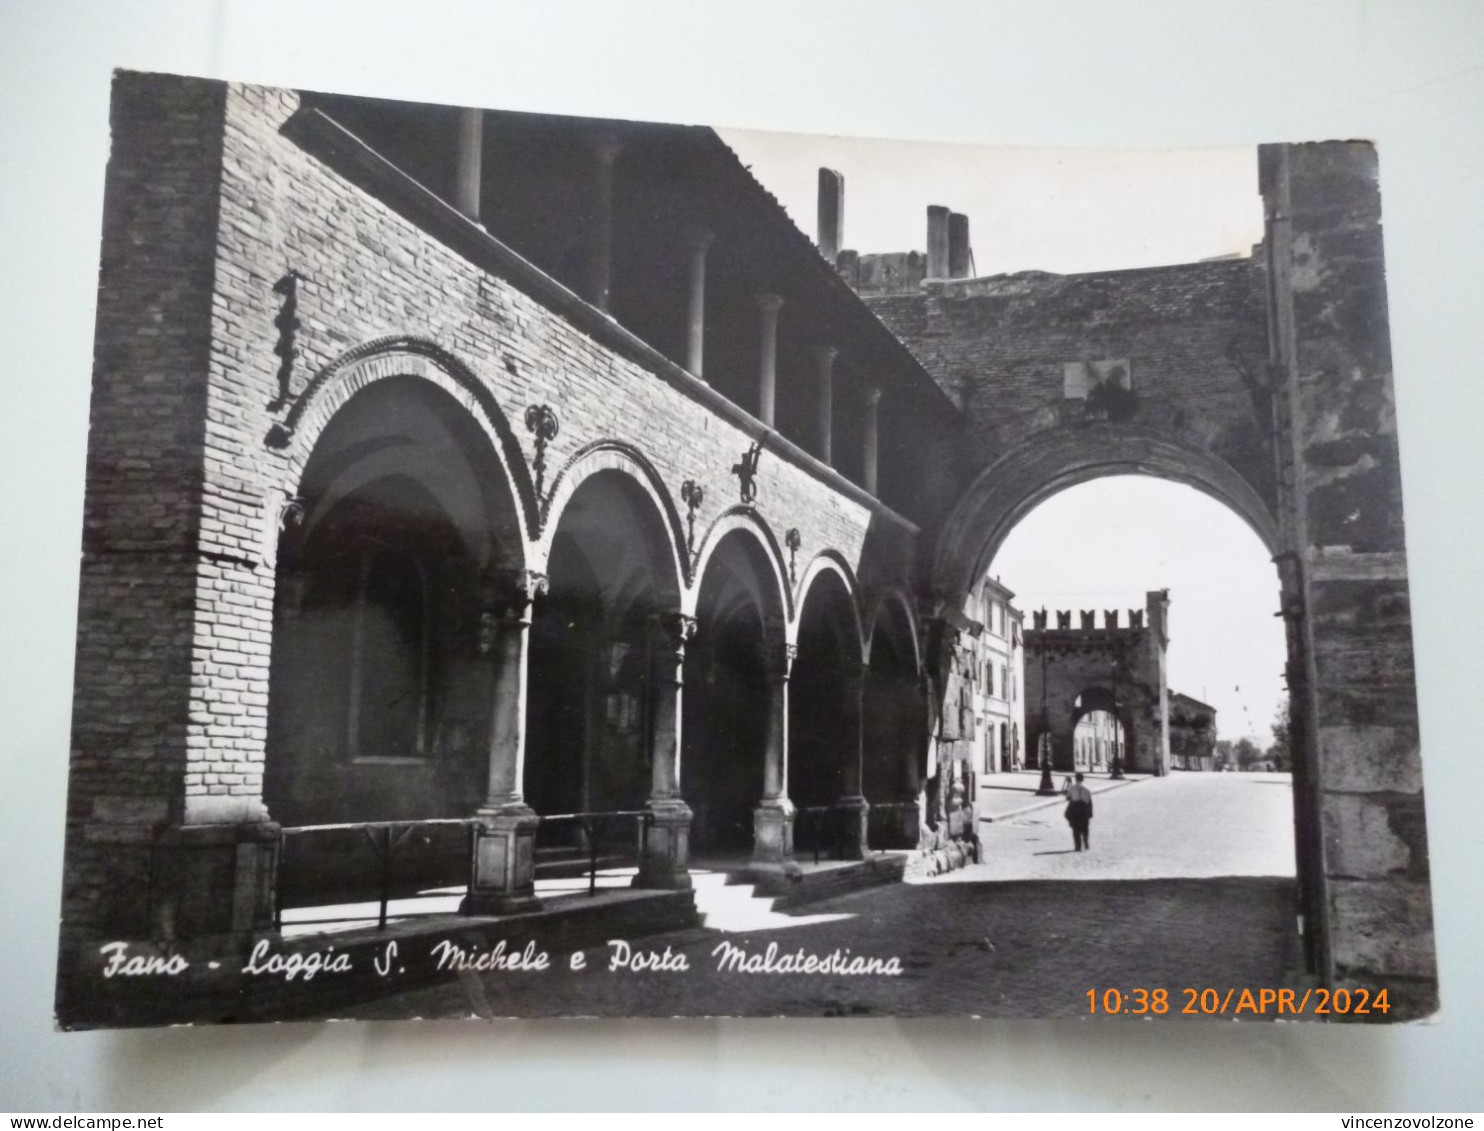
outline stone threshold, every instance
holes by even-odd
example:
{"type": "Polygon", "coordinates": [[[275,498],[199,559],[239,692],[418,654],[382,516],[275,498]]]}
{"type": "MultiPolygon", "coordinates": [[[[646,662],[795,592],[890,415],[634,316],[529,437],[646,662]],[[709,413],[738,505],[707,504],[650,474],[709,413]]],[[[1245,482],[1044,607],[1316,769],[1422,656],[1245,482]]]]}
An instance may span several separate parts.
{"type": "Polygon", "coordinates": [[[729,883],[753,884],[757,895],[773,897],[777,909],[791,909],[864,889],[901,882],[908,864],[910,853],[903,851],[878,851],[862,861],[845,861],[797,862],[797,870],[782,871],[757,868],[751,865],[727,869],[729,883]]]}

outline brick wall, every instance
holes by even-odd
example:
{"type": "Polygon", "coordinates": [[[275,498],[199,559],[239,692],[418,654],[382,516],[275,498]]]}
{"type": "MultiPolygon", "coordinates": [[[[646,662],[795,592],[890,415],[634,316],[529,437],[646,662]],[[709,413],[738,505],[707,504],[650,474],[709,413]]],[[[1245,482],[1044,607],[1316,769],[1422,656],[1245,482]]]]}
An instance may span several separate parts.
{"type": "Polygon", "coordinates": [[[108,918],[138,927],[150,865],[147,846],[158,826],[181,819],[197,580],[196,524],[201,502],[201,469],[213,283],[224,88],[170,77],[121,74],[117,79],[111,119],[114,141],[105,196],[80,588],[68,842],[64,901],[68,919],[108,918]]]}
{"type": "MultiPolygon", "coordinates": [[[[68,926],[123,922],[98,904],[109,874],[88,844],[127,836],[141,843],[134,882],[117,886],[136,901],[152,855],[147,845],[165,824],[215,828],[261,820],[277,533],[319,428],[336,405],[366,383],[392,373],[420,373],[457,396],[496,433],[490,439],[521,491],[526,567],[542,570],[559,514],[537,530],[539,508],[530,494],[535,441],[520,423],[528,405],[547,404],[560,416],[561,432],[545,453],[544,490],[579,479],[585,468],[622,465],[646,480],[686,574],[690,565],[680,484],[693,479],[706,493],[694,517],[696,553],[715,521],[739,503],[736,464],[756,433],[720,415],[659,362],[646,366],[642,349],[616,352],[506,279],[481,268],[345,178],[281,130],[299,106],[292,92],[192,80],[122,76],[118,84],[105,239],[82,603],[67,914],[68,926]],[[274,287],[292,271],[299,275],[293,357],[283,382],[284,294],[274,287]],[[399,342],[341,365],[349,350],[388,337],[399,342]]],[[[779,547],[789,527],[801,532],[791,576],[802,581],[810,560],[827,549],[840,557],[868,590],[905,586],[914,564],[914,528],[773,451],[758,466],[756,518],[779,547]]],[[[681,605],[691,612],[700,580],[681,577],[681,605]]],[[[790,575],[788,551],[778,551],[781,573],[790,575]]]]}

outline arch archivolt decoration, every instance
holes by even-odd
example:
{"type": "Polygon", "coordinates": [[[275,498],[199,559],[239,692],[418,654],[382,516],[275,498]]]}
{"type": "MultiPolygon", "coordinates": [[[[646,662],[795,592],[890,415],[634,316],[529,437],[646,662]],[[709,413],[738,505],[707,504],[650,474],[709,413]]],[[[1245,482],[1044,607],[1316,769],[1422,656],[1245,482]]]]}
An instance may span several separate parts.
{"type": "Polygon", "coordinates": [[[794,612],[788,623],[787,641],[791,644],[797,644],[808,594],[815,581],[823,574],[831,573],[837,576],[846,591],[857,653],[864,661],[866,646],[861,613],[861,590],[853,570],[837,551],[826,549],[816,554],[801,573],[795,592],[794,612]]]}
{"type": "Polygon", "coordinates": [[[539,511],[538,536],[532,549],[533,558],[542,564],[535,568],[543,569],[550,555],[554,536],[564,510],[581,484],[593,475],[606,471],[618,472],[635,485],[654,505],[656,519],[662,529],[665,555],[673,570],[673,593],[677,595],[680,613],[692,614],[694,601],[692,572],[686,551],[684,522],[657,469],[635,446],[614,440],[600,440],[586,445],[573,455],[554,476],[550,490],[539,511]]]}
{"type": "Polygon", "coordinates": [[[693,603],[699,599],[699,591],[712,557],[723,538],[734,532],[742,532],[755,541],[768,564],[771,575],[757,578],[758,584],[773,584],[774,608],[762,610],[766,614],[777,614],[786,623],[793,620],[795,613],[794,597],[789,587],[782,552],[772,531],[760,514],[750,507],[734,506],[727,509],[710,524],[703,537],[692,567],[688,600],[693,603]]]}
{"type": "Polygon", "coordinates": [[[357,345],[321,369],[310,379],[283,419],[269,430],[264,443],[284,453],[288,465],[282,487],[284,498],[293,500],[318,440],[337,412],[357,393],[379,381],[395,377],[416,377],[440,388],[464,408],[484,431],[516,502],[514,509],[525,540],[539,527],[536,497],[520,444],[488,384],[455,355],[429,340],[411,336],[389,336],[357,345]]]}
{"type": "Polygon", "coordinates": [[[1061,491],[1102,477],[1131,474],[1145,475],[1188,485],[1224,504],[1245,521],[1275,556],[1282,548],[1281,536],[1271,508],[1252,484],[1220,456],[1176,442],[1159,433],[1128,426],[1097,425],[1041,433],[1003,455],[976,477],[943,527],[934,567],[934,589],[952,601],[961,602],[986,571],[1009,532],[1035,507],[1061,491]]]}

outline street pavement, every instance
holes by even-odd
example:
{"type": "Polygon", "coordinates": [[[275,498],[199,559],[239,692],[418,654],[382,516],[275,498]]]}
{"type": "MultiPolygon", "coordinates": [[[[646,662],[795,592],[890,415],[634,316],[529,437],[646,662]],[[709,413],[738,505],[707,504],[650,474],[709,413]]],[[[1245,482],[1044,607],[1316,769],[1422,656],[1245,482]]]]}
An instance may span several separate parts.
{"type": "Polygon", "coordinates": [[[980,824],[983,863],[934,878],[931,882],[980,882],[984,880],[1135,879],[1232,876],[1293,876],[1295,867],[1291,778],[1284,774],[1226,773],[1178,773],[1162,778],[1144,778],[1119,786],[1101,777],[1087,779],[1095,793],[1089,852],[1074,853],[1071,831],[1062,814],[1066,802],[1058,796],[1050,806],[980,824]]]}
{"type": "MultiPolygon", "coordinates": [[[[1026,811],[1056,806],[1064,806],[1065,802],[1058,792],[1048,796],[1039,794],[1041,776],[1038,771],[1020,770],[981,776],[978,780],[978,796],[974,805],[983,820],[1004,820],[1026,811]]],[[[1102,773],[1086,776],[1084,784],[1095,794],[1146,780],[1147,775],[1127,774],[1124,779],[1114,780],[1102,773]]],[[[1063,774],[1052,775],[1052,788],[1059,792],[1069,775],[1063,774]]]]}
{"type": "Polygon", "coordinates": [[[1138,782],[1097,795],[1091,853],[1075,854],[1059,806],[982,826],[989,861],[946,876],[863,891],[771,918],[777,927],[729,932],[703,928],[629,942],[633,951],[669,955],[670,969],[609,969],[619,947],[589,947],[583,970],[573,970],[569,955],[553,954],[547,970],[448,975],[445,981],[335,1011],[333,1016],[366,1018],[556,1016],[1088,1016],[1088,991],[1166,988],[1176,1006],[1164,1020],[1179,1022],[1184,990],[1273,987],[1298,985],[1288,781],[1278,775],[1189,775],[1138,782]],[[783,954],[895,959],[899,974],[769,973],[717,968],[728,944],[760,958],[771,943],[783,954]]]}

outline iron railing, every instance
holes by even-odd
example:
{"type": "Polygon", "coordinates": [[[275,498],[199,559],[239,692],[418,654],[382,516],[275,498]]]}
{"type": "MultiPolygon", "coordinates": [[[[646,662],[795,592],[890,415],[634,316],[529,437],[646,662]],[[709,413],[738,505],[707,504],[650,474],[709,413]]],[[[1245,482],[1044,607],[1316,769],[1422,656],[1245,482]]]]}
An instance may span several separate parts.
{"type": "MultiPolygon", "coordinates": [[[[378,867],[378,929],[385,929],[388,919],[388,905],[391,901],[396,860],[418,830],[439,827],[460,826],[468,829],[469,859],[471,863],[480,821],[477,817],[436,819],[350,822],[284,827],[280,831],[280,862],[284,859],[284,852],[289,838],[329,833],[358,831],[363,834],[376,859],[378,867]]],[[[296,920],[294,925],[314,925],[358,921],[365,916],[341,916],[307,920],[296,920]]],[[[283,924],[283,901],[279,897],[275,902],[274,920],[276,929],[281,931],[283,924]]],[[[472,891],[473,875],[471,866],[466,877],[466,890],[472,891]]],[[[412,917],[419,913],[408,913],[397,918],[412,917]]]]}
{"type": "Polygon", "coordinates": [[[801,829],[809,829],[808,841],[813,853],[813,863],[818,864],[821,858],[821,849],[825,839],[824,827],[829,818],[834,817],[833,827],[835,855],[837,859],[844,857],[843,832],[843,823],[840,819],[841,810],[834,806],[819,806],[797,807],[795,811],[795,843],[801,829]]]}
{"type": "MultiPolygon", "coordinates": [[[[377,902],[377,929],[385,929],[389,919],[398,859],[418,831],[458,826],[468,830],[464,883],[467,895],[472,896],[479,838],[485,834],[481,817],[332,823],[283,827],[279,833],[279,856],[282,868],[288,840],[317,834],[362,833],[376,860],[377,902]]],[[[602,850],[621,839],[609,833],[615,821],[634,822],[634,858],[643,858],[645,831],[653,816],[648,810],[620,810],[541,815],[539,829],[562,823],[576,824],[581,830],[587,849],[586,871],[589,897],[597,893],[596,875],[602,850]]],[[[347,915],[294,920],[292,925],[322,925],[361,921],[365,915],[347,915]]],[[[275,897],[274,928],[281,931],[283,927],[283,899],[275,897]]],[[[403,912],[395,918],[412,918],[441,912],[403,912]]],[[[280,874],[279,890],[284,888],[280,874]]]]}
{"type": "MultiPolygon", "coordinates": [[[[635,860],[641,860],[644,852],[645,832],[654,815],[649,809],[581,812],[540,816],[541,829],[557,823],[575,823],[581,828],[588,850],[588,863],[589,897],[596,895],[596,876],[601,849],[607,833],[614,822],[632,820],[635,824],[635,860]]],[[[610,843],[617,838],[608,838],[610,843]]]]}
{"type": "MultiPolygon", "coordinates": [[[[827,841],[826,828],[833,818],[832,836],[835,859],[844,859],[844,841],[845,815],[847,811],[834,805],[796,807],[795,812],[795,842],[797,846],[800,831],[804,829],[807,833],[805,840],[816,864],[820,862],[827,841]]],[[[870,803],[869,813],[897,812],[910,809],[916,811],[919,805],[916,801],[870,803]]],[[[886,849],[875,849],[877,853],[886,849]]]]}

